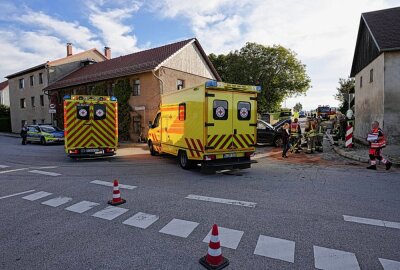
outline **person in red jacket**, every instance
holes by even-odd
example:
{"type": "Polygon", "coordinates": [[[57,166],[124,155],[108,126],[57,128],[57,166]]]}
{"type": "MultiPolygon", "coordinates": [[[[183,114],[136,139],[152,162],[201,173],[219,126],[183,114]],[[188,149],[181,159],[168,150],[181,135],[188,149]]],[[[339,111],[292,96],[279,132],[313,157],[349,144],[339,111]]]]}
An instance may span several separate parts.
{"type": "Polygon", "coordinates": [[[369,154],[370,162],[370,166],[367,167],[367,169],[375,170],[377,169],[376,164],[376,159],[383,162],[382,163],[386,165],[386,170],[389,170],[391,168],[392,164],[388,159],[383,158],[382,153],[382,148],[386,147],[386,142],[383,131],[379,127],[379,122],[375,120],[372,124],[372,129],[371,133],[368,134],[367,140],[370,144],[369,154]]]}

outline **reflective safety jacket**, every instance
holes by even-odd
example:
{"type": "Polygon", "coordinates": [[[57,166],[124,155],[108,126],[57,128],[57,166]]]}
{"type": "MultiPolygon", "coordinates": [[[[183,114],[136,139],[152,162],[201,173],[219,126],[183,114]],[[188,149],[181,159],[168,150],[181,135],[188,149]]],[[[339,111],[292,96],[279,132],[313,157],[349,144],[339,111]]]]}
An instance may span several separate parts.
{"type": "Polygon", "coordinates": [[[370,148],[376,149],[378,148],[382,148],[386,146],[386,142],[383,131],[379,128],[375,128],[377,129],[373,129],[371,133],[368,134],[368,139],[367,139],[370,143],[370,148]]]}
{"type": "Polygon", "coordinates": [[[297,124],[296,122],[292,122],[290,126],[290,129],[291,135],[297,135],[301,134],[301,130],[300,125],[297,121],[297,124]]]}

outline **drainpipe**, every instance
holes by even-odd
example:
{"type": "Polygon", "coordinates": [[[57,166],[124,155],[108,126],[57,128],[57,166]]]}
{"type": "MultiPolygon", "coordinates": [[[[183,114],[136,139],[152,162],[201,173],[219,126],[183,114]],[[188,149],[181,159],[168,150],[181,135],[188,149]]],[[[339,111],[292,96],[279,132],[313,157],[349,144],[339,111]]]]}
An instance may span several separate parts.
{"type": "MultiPolygon", "coordinates": [[[[152,70],[152,72],[155,78],[156,78],[161,82],[160,91],[161,96],[163,93],[163,87],[164,83],[162,79],[156,75],[154,70],[152,70]]],[[[160,67],[159,70],[159,74],[160,74],[162,67],[160,67]]]]}

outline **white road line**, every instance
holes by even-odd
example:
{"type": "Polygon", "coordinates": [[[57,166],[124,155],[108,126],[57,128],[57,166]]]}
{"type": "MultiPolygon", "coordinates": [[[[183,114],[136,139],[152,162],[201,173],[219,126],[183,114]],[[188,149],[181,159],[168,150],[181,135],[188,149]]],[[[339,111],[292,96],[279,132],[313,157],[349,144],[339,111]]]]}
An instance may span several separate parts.
{"type": "Polygon", "coordinates": [[[347,252],[339,250],[332,249],[316,246],[314,248],[315,268],[325,270],[361,270],[356,257],[354,253],[347,252]]]}
{"type": "Polygon", "coordinates": [[[37,170],[33,170],[28,172],[33,173],[39,174],[51,176],[59,176],[62,174],[51,172],[49,172],[37,170]]]}
{"type": "Polygon", "coordinates": [[[22,192],[9,195],[1,197],[0,196],[0,200],[3,199],[4,199],[20,195],[28,193],[35,191],[36,190],[30,190],[22,192]]]}
{"type": "Polygon", "coordinates": [[[123,224],[124,224],[140,228],[145,229],[158,220],[159,218],[158,216],[139,212],[130,218],[124,221],[123,224]]]}
{"type": "MultiPolygon", "coordinates": [[[[221,246],[233,249],[236,249],[238,246],[244,233],[243,231],[240,231],[222,227],[218,227],[220,242],[221,246]]],[[[209,243],[211,234],[211,229],[207,236],[203,239],[203,242],[208,243],[209,243]]]]}
{"type": "Polygon", "coordinates": [[[22,198],[30,201],[33,201],[46,197],[50,195],[52,195],[52,193],[44,192],[45,191],[40,191],[24,197],[22,198]]]}
{"type": "Polygon", "coordinates": [[[283,239],[275,238],[267,236],[260,235],[255,249],[254,254],[280,260],[289,262],[294,263],[295,249],[295,242],[283,239]]]}
{"type": "Polygon", "coordinates": [[[344,220],[350,222],[365,224],[370,225],[385,227],[390,228],[400,229],[400,223],[396,222],[387,221],[375,219],[364,218],[352,216],[343,215],[344,220]]]}
{"type": "MultiPolygon", "coordinates": [[[[93,180],[95,181],[91,181],[90,183],[95,184],[106,186],[113,187],[113,182],[109,182],[98,180],[93,180]]],[[[127,189],[132,190],[138,187],[136,186],[129,185],[119,184],[119,188],[123,189],[127,189]]]]}
{"type": "Polygon", "coordinates": [[[128,209],[126,209],[112,206],[108,206],[108,207],[104,209],[93,214],[92,216],[108,220],[112,220],[123,214],[128,211],[130,210],[128,209]]]}
{"type": "Polygon", "coordinates": [[[4,171],[0,171],[0,174],[3,174],[13,172],[25,170],[31,169],[29,168],[20,168],[18,169],[8,170],[4,171]]]}
{"type": "Polygon", "coordinates": [[[400,270],[400,262],[386,259],[379,258],[379,260],[381,264],[382,265],[384,270],[400,270]]]}
{"type": "Polygon", "coordinates": [[[254,208],[256,205],[256,203],[251,202],[234,200],[210,197],[203,196],[191,194],[184,198],[195,200],[198,200],[211,202],[227,204],[235,205],[239,206],[250,207],[254,208]]]}
{"type": "Polygon", "coordinates": [[[70,202],[68,201],[72,201],[72,198],[68,197],[58,197],[56,198],[55,198],[42,202],[43,205],[47,205],[53,207],[57,207],[64,204],[70,202]]]}
{"type": "Polygon", "coordinates": [[[96,206],[101,205],[98,203],[87,201],[82,201],[78,203],[77,203],[66,208],[64,209],[66,210],[77,213],[83,213],[95,207],[96,206]]]}
{"type": "Polygon", "coordinates": [[[196,222],[195,222],[177,219],[174,219],[171,221],[158,232],[179,237],[186,238],[192,233],[192,231],[200,224],[196,222]]]}
{"type": "Polygon", "coordinates": [[[11,166],[4,165],[0,165],[0,169],[7,168],[11,166]]]}

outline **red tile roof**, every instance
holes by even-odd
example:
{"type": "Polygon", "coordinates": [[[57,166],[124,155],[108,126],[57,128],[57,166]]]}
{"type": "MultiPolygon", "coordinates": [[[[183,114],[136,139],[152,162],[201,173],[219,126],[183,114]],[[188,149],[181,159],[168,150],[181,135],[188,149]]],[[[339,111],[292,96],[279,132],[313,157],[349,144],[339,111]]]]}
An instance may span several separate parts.
{"type": "Polygon", "coordinates": [[[69,74],[45,88],[45,91],[55,90],[87,83],[96,82],[141,73],[148,71],[154,70],[157,66],[188,44],[194,41],[216,78],[220,81],[220,77],[197,40],[198,39],[190,39],[143,51],[115,58],[83,67],[69,74]]]}
{"type": "Polygon", "coordinates": [[[8,85],[8,80],[1,82],[0,85],[0,91],[7,87],[8,85]]]}

